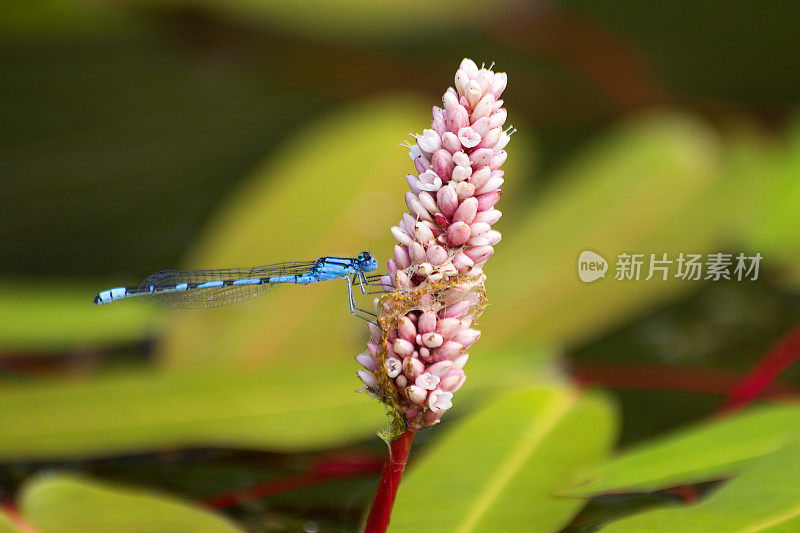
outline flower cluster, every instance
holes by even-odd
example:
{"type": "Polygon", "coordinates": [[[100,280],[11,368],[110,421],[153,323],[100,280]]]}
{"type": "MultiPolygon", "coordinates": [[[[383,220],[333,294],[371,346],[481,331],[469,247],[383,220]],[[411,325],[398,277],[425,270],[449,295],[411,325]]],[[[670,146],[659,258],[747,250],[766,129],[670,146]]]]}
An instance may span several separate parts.
{"type": "Polygon", "coordinates": [[[391,231],[398,243],[394,248],[394,258],[388,261],[388,274],[381,281],[391,292],[379,301],[380,327],[371,324],[372,337],[365,352],[355,357],[365,369],[357,372],[365,385],[365,389],[402,413],[406,428],[415,430],[434,425],[452,405],[453,394],[465,383],[464,367],[469,357],[467,350],[480,336],[480,332],[470,326],[484,308],[483,268],[502,236],[491,226],[501,218],[501,212],[494,208],[502,194],[503,172],[500,168],[506,159],[505,148],[513,131],[503,129],[507,114],[500,97],[507,84],[506,74],[478,67],[471,59],[463,59],[455,76],[455,89],[449,88],[443,96],[443,108],[434,107],[431,128],[415,135],[416,143],[408,147],[417,172],[406,177],[411,190],[404,195],[409,211],[391,231]]]}

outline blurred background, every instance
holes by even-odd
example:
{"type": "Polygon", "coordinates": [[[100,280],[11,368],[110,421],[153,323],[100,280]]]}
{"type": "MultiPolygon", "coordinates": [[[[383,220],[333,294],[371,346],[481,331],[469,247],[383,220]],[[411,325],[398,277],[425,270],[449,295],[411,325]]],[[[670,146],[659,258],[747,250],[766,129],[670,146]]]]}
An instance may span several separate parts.
{"type": "MultiPolygon", "coordinates": [[[[418,1],[129,0],[125,2],[46,0],[8,2],[0,10],[0,495],[7,518],[31,522],[42,531],[101,531],[74,518],[103,511],[121,524],[143,515],[120,494],[137,489],[153,499],[152,521],[165,524],[177,513],[200,531],[227,531],[232,521],[245,531],[356,531],[373,495],[385,447],[374,434],[384,423],[382,407],[358,394],[353,355],[363,350],[368,330],[347,311],[344,286],[288,287],[253,302],[219,310],[168,312],[131,301],[97,309],[90,302],[99,289],[137,282],[160,269],[237,267],[371,251],[384,266],[393,248],[389,230],[405,209],[402,196],[412,164],[399,144],[406,134],[424,129],[463,56],[495,66],[511,80],[504,97],[513,126],[499,229],[505,237],[487,268],[489,305],[455,409],[439,427],[419,435],[413,456],[435,448],[439,433],[509,389],[537,384],[602,388],[615,407],[619,450],[712,415],[736,400],[744,383],[800,319],[800,123],[798,112],[800,77],[800,8],[792,2],[418,1]],[[762,254],[758,280],[744,281],[579,281],[575,263],[586,248],[613,261],[620,252],[762,254]]],[[[594,498],[569,531],[589,531],[626,511],[594,498]]],[[[800,373],[789,358],[777,366],[787,371],[762,391],[764,399],[793,397],[800,386],[800,373]]],[[[671,495],[649,495],[646,505],[658,505],[671,495]]]]}

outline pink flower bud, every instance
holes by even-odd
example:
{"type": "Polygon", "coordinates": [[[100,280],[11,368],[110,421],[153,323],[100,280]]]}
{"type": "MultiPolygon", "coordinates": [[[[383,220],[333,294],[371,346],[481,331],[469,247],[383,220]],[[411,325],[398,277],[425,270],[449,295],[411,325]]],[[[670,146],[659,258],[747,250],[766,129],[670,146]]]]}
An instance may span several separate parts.
{"type": "Polygon", "coordinates": [[[482,140],[480,135],[471,128],[472,127],[467,126],[462,128],[458,132],[458,138],[462,146],[469,149],[474,147],[481,143],[482,140]]]}
{"type": "Polygon", "coordinates": [[[446,186],[448,187],[443,187],[437,191],[437,204],[442,214],[446,217],[452,217],[458,206],[458,198],[455,191],[452,187],[446,186]]]}
{"type": "Polygon", "coordinates": [[[440,347],[444,341],[442,335],[438,333],[434,332],[430,332],[422,335],[422,343],[430,349],[434,349],[440,347]]]}
{"type": "Polygon", "coordinates": [[[428,400],[428,407],[435,413],[440,413],[452,408],[452,393],[443,391],[437,389],[430,393],[428,400]]]}
{"type": "Polygon", "coordinates": [[[455,91],[448,89],[444,94],[442,99],[444,108],[447,112],[444,117],[446,122],[447,115],[459,105],[458,100],[458,96],[455,91]]]}
{"type": "Polygon", "coordinates": [[[390,278],[394,278],[396,275],[398,270],[395,261],[391,259],[387,261],[387,268],[390,278]]]}
{"type": "Polygon", "coordinates": [[[470,154],[470,160],[473,168],[481,167],[489,164],[492,159],[494,155],[494,150],[487,148],[482,148],[476,150],[470,154]]]}
{"type": "Polygon", "coordinates": [[[434,198],[430,193],[426,191],[421,191],[418,196],[420,202],[427,212],[432,213],[438,212],[438,207],[434,198]]]}
{"type": "Polygon", "coordinates": [[[495,176],[493,171],[492,175],[485,185],[475,192],[479,195],[497,190],[503,185],[504,181],[503,176],[495,176]]]}
{"type": "Polygon", "coordinates": [[[418,322],[417,328],[420,334],[424,334],[433,332],[436,328],[436,317],[435,313],[428,311],[424,311],[420,316],[418,322]]]}
{"type": "Polygon", "coordinates": [[[465,98],[467,102],[466,104],[461,104],[467,106],[472,107],[476,106],[480,99],[482,95],[482,90],[479,83],[473,79],[467,84],[465,98]]]}
{"type": "Polygon", "coordinates": [[[437,377],[441,378],[447,374],[453,367],[452,361],[441,361],[434,364],[427,368],[427,372],[437,377]]]}
{"type": "Polygon", "coordinates": [[[487,240],[489,245],[494,246],[500,242],[502,237],[501,233],[495,230],[491,230],[486,233],[487,240]]]}
{"type": "Polygon", "coordinates": [[[464,253],[469,257],[476,263],[483,260],[487,259],[494,253],[494,249],[488,245],[465,249],[464,253]]]}
{"type": "MultiPolygon", "coordinates": [[[[446,339],[450,339],[455,333],[461,329],[460,322],[457,318],[447,317],[448,318],[443,318],[438,321],[436,330],[440,335],[446,339]]],[[[465,308],[461,315],[466,310],[465,308]]]]}
{"type": "Polygon", "coordinates": [[[482,235],[486,233],[491,230],[491,225],[487,223],[478,222],[474,222],[470,227],[471,235],[482,235]]]}
{"type": "Polygon", "coordinates": [[[449,131],[444,133],[442,137],[442,147],[449,152],[453,153],[461,149],[461,143],[458,137],[455,133],[449,131]]]}
{"type": "Polygon", "coordinates": [[[394,358],[386,359],[386,368],[388,377],[393,379],[397,377],[401,373],[402,369],[402,364],[399,359],[394,358]]]}
{"type": "Polygon", "coordinates": [[[474,219],[473,223],[486,223],[491,225],[499,221],[502,216],[502,212],[493,208],[488,210],[479,212],[474,219]]]}
{"type": "Polygon", "coordinates": [[[419,179],[415,176],[409,173],[406,177],[407,182],[411,191],[415,194],[418,194],[422,190],[420,187],[421,183],[419,179]]]}
{"type": "Polygon", "coordinates": [[[503,108],[502,109],[496,110],[493,113],[489,118],[489,124],[491,128],[500,127],[504,125],[507,119],[507,110],[503,108]]]}
{"type": "Polygon", "coordinates": [[[434,235],[433,232],[428,224],[424,222],[420,222],[416,224],[415,231],[415,237],[419,243],[426,244],[434,239],[434,235]]]}
{"type": "Polygon", "coordinates": [[[403,389],[408,385],[408,379],[402,374],[400,374],[394,378],[397,387],[402,390],[403,389]]]}
{"type": "Polygon", "coordinates": [[[368,387],[373,387],[376,383],[374,375],[369,372],[365,370],[358,370],[356,373],[357,377],[368,387]]]}
{"type": "Polygon", "coordinates": [[[367,343],[367,348],[368,352],[372,357],[376,357],[379,347],[380,346],[376,343],[378,342],[371,341],[367,343]]]}
{"type": "Polygon", "coordinates": [[[431,161],[431,168],[441,179],[445,181],[449,179],[454,165],[450,152],[444,149],[440,149],[433,153],[431,161]]]}
{"type": "Polygon", "coordinates": [[[366,369],[371,371],[377,368],[375,361],[368,353],[364,352],[355,356],[356,361],[360,364],[366,369]]]}
{"type": "Polygon", "coordinates": [[[499,98],[502,93],[505,89],[507,85],[507,74],[504,72],[495,73],[489,88],[489,91],[496,99],[499,98]]]}
{"type": "Polygon", "coordinates": [[[433,355],[434,360],[439,361],[447,359],[453,360],[464,351],[464,346],[456,342],[451,341],[447,341],[438,349],[434,350],[433,355]]]}
{"type": "MultiPolygon", "coordinates": [[[[402,316],[398,322],[397,330],[400,338],[412,343],[415,341],[416,333],[416,328],[412,321],[406,316],[402,316]]],[[[397,352],[396,348],[395,350],[396,354],[397,352]]]]}
{"type": "Polygon", "coordinates": [[[499,201],[501,196],[503,196],[503,189],[496,189],[494,190],[483,194],[477,197],[478,201],[478,211],[485,211],[493,207],[499,201]]]}
{"type": "Polygon", "coordinates": [[[492,170],[487,166],[483,166],[474,170],[473,171],[469,181],[474,186],[476,190],[481,189],[489,180],[491,176],[492,170]]]}
{"type": "Polygon", "coordinates": [[[442,378],[438,387],[438,388],[444,391],[450,392],[454,392],[460,389],[463,385],[466,379],[466,376],[461,368],[456,368],[442,378]]]}
{"type": "Polygon", "coordinates": [[[500,150],[495,152],[488,164],[492,170],[499,169],[505,162],[507,158],[507,154],[504,150],[500,150]]]}
{"type": "Polygon", "coordinates": [[[464,58],[461,62],[458,69],[464,71],[470,79],[474,79],[477,77],[479,70],[477,66],[474,61],[468,58],[464,58]]]}
{"type": "Polygon", "coordinates": [[[395,275],[395,286],[399,289],[404,290],[408,290],[412,288],[412,284],[410,279],[404,271],[400,270],[395,275]]]}
{"type": "MultiPolygon", "coordinates": [[[[409,210],[421,219],[431,221],[433,221],[431,214],[426,210],[420,202],[417,196],[410,192],[405,192],[405,200],[409,210]]],[[[400,242],[403,244],[409,245],[408,244],[400,242]]]]}
{"type": "Polygon", "coordinates": [[[423,152],[429,153],[433,153],[441,147],[441,140],[439,134],[435,131],[431,129],[425,129],[422,134],[417,136],[417,144],[423,152]]]}
{"type": "Polygon", "coordinates": [[[469,114],[465,107],[459,104],[451,110],[448,110],[448,115],[446,119],[447,130],[456,134],[461,128],[469,125],[469,114]]]}
{"type": "Polygon", "coordinates": [[[464,95],[467,85],[470,81],[467,73],[463,70],[459,69],[456,73],[454,79],[455,87],[459,94],[464,95]]]}
{"type": "Polygon", "coordinates": [[[427,390],[435,390],[440,381],[440,378],[428,372],[425,372],[417,377],[415,381],[415,385],[427,390]]]}
{"type": "Polygon", "coordinates": [[[409,400],[414,403],[419,404],[423,404],[427,397],[427,390],[421,387],[414,385],[412,385],[406,388],[406,394],[409,400]]]}
{"type": "Polygon", "coordinates": [[[477,132],[482,138],[486,136],[488,132],[492,129],[490,125],[490,118],[484,117],[472,123],[473,130],[477,132]]]}
{"type": "MultiPolygon", "coordinates": [[[[416,195],[418,195],[423,191],[437,191],[442,185],[442,179],[431,169],[429,169],[424,172],[422,172],[416,182],[415,187],[411,187],[412,192],[416,195]]],[[[408,182],[411,186],[411,181],[408,182]]]]}
{"type": "Polygon", "coordinates": [[[474,122],[484,117],[488,117],[493,111],[496,100],[492,94],[485,94],[474,107],[474,110],[470,117],[470,121],[474,122]]]}
{"type": "Polygon", "coordinates": [[[498,142],[502,133],[502,129],[498,127],[490,130],[486,135],[482,136],[481,141],[478,146],[480,148],[490,148],[494,149],[495,146],[498,142]]]}
{"type": "Polygon", "coordinates": [[[394,261],[398,268],[403,269],[408,268],[411,263],[407,248],[401,245],[394,245],[394,261]]]}
{"type": "Polygon", "coordinates": [[[463,273],[469,270],[475,264],[472,260],[462,252],[459,252],[453,257],[452,262],[453,266],[458,270],[456,271],[463,273]]]}
{"type": "Polygon", "coordinates": [[[469,347],[477,341],[481,334],[480,330],[472,329],[465,329],[457,332],[453,338],[453,341],[463,345],[466,347],[469,347]]]}
{"type": "Polygon", "coordinates": [[[472,170],[470,166],[455,166],[452,173],[452,181],[457,182],[461,182],[469,179],[472,173],[472,170]]]}
{"type": "MultiPolygon", "coordinates": [[[[408,246],[413,242],[413,239],[398,226],[393,226],[390,231],[395,239],[401,244],[408,246]]],[[[406,194],[411,194],[410,192],[406,194]]]]}
{"type": "Polygon", "coordinates": [[[462,201],[474,195],[475,191],[475,187],[471,183],[463,181],[455,184],[455,189],[458,199],[462,201]]]}
{"type": "Polygon", "coordinates": [[[410,258],[414,263],[419,263],[425,261],[426,255],[424,248],[419,242],[412,242],[408,249],[410,258]]]}
{"type": "Polygon", "coordinates": [[[471,234],[470,231],[470,227],[465,222],[460,221],[452,223],[447,230],[447,237],[450,244],[454,246],[460,246],[466,243],[469,239],[471,234]]]}
{"type": "MultiPolygon", "coordinates": [[[[435,213],[434,216],[435,223],[440,227],[447,227],[449,223],[449,219],[440,213],[435,213]]],[[[441,237],[439,237],[437,242],[442,242],[441,237]]]]}
{"type": "Polygon", "coordinates": [[[464,354],[454,359],[453,362],[454,366],[463,369],[468,361],[469,357],[469,354],[465,353],[464,354]]]}
{"type": "Polygon", "coordinates": [[[427,251],[427,257],[428,261],[433,265],[437,266],[445,263],[448,259],[448,254],[446,250],[441,246],[437,245],[430,246],[427,251]]]}
{"type": "Polygon", "coordinates": [[[411,381],[413,381],[420,375],[425,371],[425,366],[423,362],[418,359],[411,357],[407,357],[402,361],[402,366],[403,374],[411,381]]]}
{"type": "Polygon", "coordinates": [[[478,210],[479,203],[477,198],[468,198],[461,202],[453,215],[453,222],[460,221],[471,224],[478,210]]]}
{"type": "Polygon", "coordinates": [[[469,310],[472,305],[468,300],[463,300],[447,307],[443,310],[442,315],[443,318],[456,318],[460,317],[469,310]]]}

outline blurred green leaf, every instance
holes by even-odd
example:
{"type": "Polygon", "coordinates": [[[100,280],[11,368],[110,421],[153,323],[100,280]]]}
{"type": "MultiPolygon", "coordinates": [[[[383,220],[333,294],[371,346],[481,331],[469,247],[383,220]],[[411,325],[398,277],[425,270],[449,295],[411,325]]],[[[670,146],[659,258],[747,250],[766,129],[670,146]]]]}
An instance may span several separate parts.
{"type": "Polygon", "coordinates": [[[137,489],[112,486],[64,475],[52,475],[36,479],[28,484],[23,491],[21,506],[25,519],[42,533],[123,533],[127,532],[170,533],[234,533],[243,531],[227,520],[174,498],[137,489]]]}
{"type": "Polygon", "coordinates": [[[623,453],[584,476],[587,483],[559,492],[567,494],[584,496],[606,492],[635,491],[648,491],[723,477],[738,472],[753,459],[770,453],[800,436],[800,405],[788,405],[755,408],[731,418],[711,423],[704,423],[623,453]]]}
{"type": "Polygon", "coordinates": [[[87,283],[61,282],[57,280],[36,282],[4,279],[0,281],[0,349],[26,351],[61,350],[96,347],[113,343],[136,341],[145,338],[155,330],[158,314],[157,309],[147,306],[127,305],[98,307],[92,304],[94,294],[107,287],[87,283]]]}
{"type": "MultiPolygon", "coordinates": [[[[391,257],[393,241],[389,230],[407,209],[403,197],[408,187],[404,176],[414,170],[406,151],[395,146],[407,131],[419,131],[431,121],[427,113],[430,106],[403,95],[354,104],[310,125],[279,150],[277,159],[270,158],[234,196],[221,208],[188,262],[195,267],[250,266],[285,260],[312,260],[322,255],[353,255],[367,248],[378,258],[381,271],[385,271],[385,260],[391,257]]],[[[300,352],[308,362],[337,352],[332,346],[344,352],[361,351],[366,337],[365,325],[348,313],[344,283],[334,282],[305,287],[283,287],[264,298],[236,306],[200,311],[182,311],[171,315],[161,353],[170,366],[224,365],[236,362],[251,365],[273,358],[294,359],[300,352]]],[[[523,151],[527,139],[515,136],[521,152],[507,172],[522,182],[532,159],[523,151]]],[[[362,297],[363,306],[369,306],[373,297],[362,297]]]]}
{"type": "MultiPolygon", "coordinates": [[[[350,357],[327,361],[275,361],[267,371],[217,370],[155,373],[133,372],[78,382],[7,386],[0,393],[0,461],[122,453],[171,447],[205,446],[232,447],[295,452],[336,446],[372,436],[386,424],[383,410],[379,403],[353,391],[360,385],[353,375],[358,365],[350,357]]],[[[470,361],[468,382],[457,396],[468,404],[471,397],[485,398],[506,387],[532,383],[541,380],[539,366],[530,362],[547,360],[544,354],[518,353],[488,354],[470,361]]]]}
{"type": "Polygon", "coordinates": [[[447,430],[420,461],[413,466],[400,487],[392,517],[391,531],[419,531],[420,524],[436,525],[436,531],[449,532],[454,531],[553,532],[563,527],[584,502],[555,496],[552,492],[581,469],[605,456],[611,444],[615,425],[612,411],[605,401],[595,396],[582,396],[575,391],[562,388],[535,388],[513,392],[490,404],[447,430]]]}
{"type": "Polygon", "coordinates": [[[673,280],[663,281],[658,277],[644,282],[647,272],[645,264],[641,282],[613,280],[616,255],[622,252],[661,253],[700,252],[708,249],[726,226],[728,209],[721,202],[718,210],[701,208],[717,191],[714,186],[721,176],[719,167],[720,149],[718,138],[707,125],[682,115],[654,114],[637,120],[613,131],[575,158],[555,179],[557,186],[537,200],[528,217],[510,232],[487,267],[487,286],[493,307],[483,320],[484,342],[493,343],[510,340],[517,343],[578,341],[638,311],[644,306],[689,289],[692,284],[673,280]],[[577,277],[577,258],[586,249],[600,253],[610,262],[606,278],[587,285],[577,277]]]}
{"type": "Polygon", "coordinates": [[[784,532],[797,531],[800,526],[800,492],[797,485],[797,466],[800,461],[800,442],[794,442],[784,448],[757,461],[707,499],[696,505],[686,508],[658,509],[614,522],[601,531],[611,533],[641,532],[704,533],[711,531],[721,531],[734,533],[771,532],[784,532]]]}
{"type": "Polygon", "coordinates": [[[0,511],[0,533],[24,533],[20,530],[14,524],[7,516],[4,512],[0,511]]]}

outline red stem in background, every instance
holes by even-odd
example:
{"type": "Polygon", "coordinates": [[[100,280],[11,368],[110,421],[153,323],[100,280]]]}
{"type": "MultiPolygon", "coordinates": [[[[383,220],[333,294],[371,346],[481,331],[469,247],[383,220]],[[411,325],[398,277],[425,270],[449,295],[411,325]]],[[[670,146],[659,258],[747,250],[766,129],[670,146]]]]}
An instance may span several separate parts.
{"type": "Polygon", "coordinates": [[[731,391],[722,407],[723,412],[731,412],[744,408],[766,390],[777,377],[800,358],[800,324],[798,324],[763,356],[759,360],[748,372],[743,380],[731,391]]]}
{"type": "Polygon", "coordinates": [[[389,451],[380,480],[377,493],[368,518],[364,533],[385,533],[389,525],[393,505],[415,433],[414,431],[407,430],[399,438],[391,442],[389,446],[389,451]]]}

